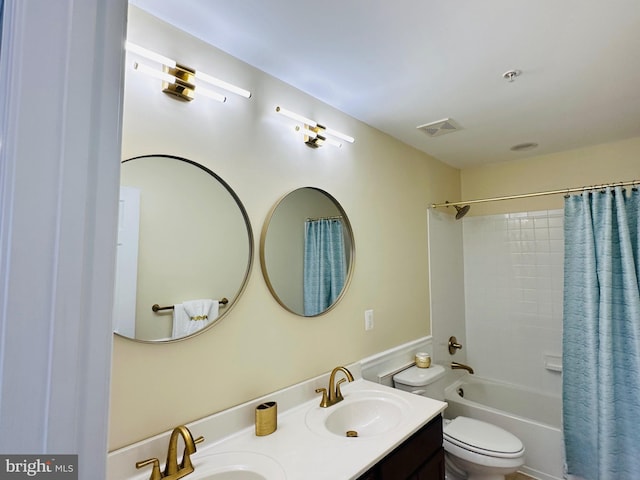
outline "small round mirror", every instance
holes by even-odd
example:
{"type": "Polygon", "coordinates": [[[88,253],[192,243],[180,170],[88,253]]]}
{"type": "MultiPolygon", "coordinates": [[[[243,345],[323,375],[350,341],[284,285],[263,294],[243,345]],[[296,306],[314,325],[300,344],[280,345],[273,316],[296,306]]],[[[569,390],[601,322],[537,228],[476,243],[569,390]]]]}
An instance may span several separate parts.
{"type": "Polygon", "coordinates": [[[344,295],[352,275],[354,259],[354,245],[352,229],[346,213],[336,199],[323,190],[312,187],[303,187],[295,190],[286,195],[275,205],[265,223],[262,231],[260,253],[262,271],[269,289],[276,300],[288,311],[306,317],[318,316],[332,309],[344,295]]]}
{"type": "Polygon", "coordinates": [[[227,315],[245,288],[251,267],[253,255],[253,235],[246,211],[234,191],[216,174],[204,166],[188,159],[167,155],[146,155],[122,161],[114,317],[115,333],[131,339],[148,342],[175,341],[200,333],[214,325],[227,315]]]}

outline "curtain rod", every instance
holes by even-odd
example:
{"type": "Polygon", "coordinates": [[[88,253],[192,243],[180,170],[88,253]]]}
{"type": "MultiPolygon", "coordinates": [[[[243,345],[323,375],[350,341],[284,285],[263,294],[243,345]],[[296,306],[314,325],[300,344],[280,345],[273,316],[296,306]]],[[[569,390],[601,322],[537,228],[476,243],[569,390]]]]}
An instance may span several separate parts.
{"type": "Polygon", "coordinates": [[[454,206],[469,205],[479,203],[525,198],[559,194],[568,194],[574,192],[581,192],[591,190],[596,190],[609,187],[626,186],[640,184],[640,180],[634,180],[630,181],[618,182],[599,185],[587,186],[540,192],[521,194],[490,198],[453,202],[448,202],[435,204],[431,204],[431,208],[454,206]]]}
{"type": "Polygon", "coordinates": [[[310,221],[327,220],[333,220],[342,219],[343,217],[342,215],[338,215],[336,216],[321,217],[311,218],[307,218],[306,221],[310,221]]]}

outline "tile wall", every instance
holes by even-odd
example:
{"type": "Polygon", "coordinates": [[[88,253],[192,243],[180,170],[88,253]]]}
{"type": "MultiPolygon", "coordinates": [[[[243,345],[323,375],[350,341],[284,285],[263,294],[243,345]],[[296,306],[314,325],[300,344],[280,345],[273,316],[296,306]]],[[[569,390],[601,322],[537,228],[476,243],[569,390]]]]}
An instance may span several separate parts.
{"type": "Polygon", "coordinates": [[[467,362],[472,365],[478,375],[520,385],[555,395],[561,395],[561,376],[559,372],[547,369],[544,362],[554,363],[561,356],[562,342],[563,246],[563,210],[552,210],[464,218],[463,225],[465,310],[467,346],[467,362]]]}

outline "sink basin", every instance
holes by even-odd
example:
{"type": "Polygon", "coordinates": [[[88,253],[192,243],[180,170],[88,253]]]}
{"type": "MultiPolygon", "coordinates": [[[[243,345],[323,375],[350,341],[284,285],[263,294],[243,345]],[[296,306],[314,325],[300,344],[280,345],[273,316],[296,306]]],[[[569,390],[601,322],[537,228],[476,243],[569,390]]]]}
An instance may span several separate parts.
{"type": "Polygon", "coordinates": [[[187,477],[191,480],[286,480],[286,476],[284,471],[278,462],[267,456],[251,452],[227,452],[214,454],[198,456],[197,453],[192,456],[195,471],[187,477]]]}
{"type": "Polygon", "coordinates": [[[390,393],[372,390],[373,391],[359,391],[348,394],[342,402],[327,408],[315,407],[308,412],[306,418],[307,427],[320,434],[328,434],[345,437],[370,437],[385,433],[399,426],[405,419],[408,403],[401,397],[390,393]]]}

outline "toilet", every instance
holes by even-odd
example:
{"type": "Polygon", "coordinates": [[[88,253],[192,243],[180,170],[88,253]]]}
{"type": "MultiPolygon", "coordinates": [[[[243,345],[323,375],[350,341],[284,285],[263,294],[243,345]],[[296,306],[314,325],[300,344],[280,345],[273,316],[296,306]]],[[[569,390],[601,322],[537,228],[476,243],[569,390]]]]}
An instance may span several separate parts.
{"type": "MultiPolygon", "coordinates": [[[[524,446],[516,436],[497,426],[478,420],[462,416],[452,419],[445,419],[443,423],[443,443],[445,452],[446,480],[504,480],[506,475],[514,472],[524,464],[524,446]]],[[[393,380],[395,388],[439,400],[444,401],[444,387],[445,367],[433,364],[430,368],[420,368],[412,366],[394,375],[393,380]]]]}

